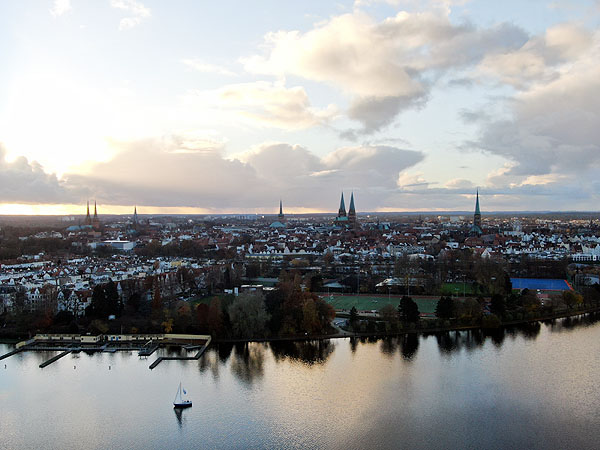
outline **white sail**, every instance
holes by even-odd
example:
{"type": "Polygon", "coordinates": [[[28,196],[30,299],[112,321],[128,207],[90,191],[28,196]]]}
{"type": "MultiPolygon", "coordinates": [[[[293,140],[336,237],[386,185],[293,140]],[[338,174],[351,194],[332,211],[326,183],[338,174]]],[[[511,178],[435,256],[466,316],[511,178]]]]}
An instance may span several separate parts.
{"type": "Polygon", "coordinates": [[[180,383],[176,394],[174,402],[175,404],[179,404],[182,403],[182,397],[181,393],[182,389],[181,387],[181,383],[180,383]]]}

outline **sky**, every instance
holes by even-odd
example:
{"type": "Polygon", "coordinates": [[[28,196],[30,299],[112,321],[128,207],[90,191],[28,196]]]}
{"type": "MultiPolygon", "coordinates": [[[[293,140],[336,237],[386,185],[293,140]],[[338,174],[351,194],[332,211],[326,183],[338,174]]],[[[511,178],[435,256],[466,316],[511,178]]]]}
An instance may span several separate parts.
{"type": "Polygon", "coordinates": [[[83,214],[86,201],[97,201],[100,213],[130,213],[137,204],[139,213],[277,213],[280,198],[287,213],[337,212],[340,195],[354,192],[357,211],[430,211],[473,210],[476,188],[480,190],[482,211],[598,211],[600,206],[600,0],[563,1],[373,0],[283,2],[275,0],[238,1],[80,0],[2,0],[0,10],[0,214],[83,214]]]}

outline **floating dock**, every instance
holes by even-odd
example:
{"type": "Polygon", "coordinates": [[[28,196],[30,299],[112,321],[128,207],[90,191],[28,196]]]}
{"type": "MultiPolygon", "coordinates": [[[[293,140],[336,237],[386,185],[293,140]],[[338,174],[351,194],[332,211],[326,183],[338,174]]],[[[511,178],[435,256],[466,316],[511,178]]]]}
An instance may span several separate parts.
{"type": "Polygon", "coordinates": [[[10,352],[3,355],[0,355],[0,360],[4,359],[19,353],[23,351],[25,349],[21,347],[22,348],[18,348],[10,352]]]}
{"type": "Polygon", "coordinates": [[[55,356],[44,362],[39,365],[40,368],[44,368],[61,358],[65,356],[73,351],[72,349],[69,349],[55,356]]]}
{"type": "MultiPolygon", "coordinates": [[[[208,338],[204,345],[201,345],[199,350],[194,356],[190,357],[158,357],[149,367],[150,371],[151,370],[158,366],[162,361],[169,360],[180,360],[184,361],[189,360],[198,360],[203,354],[210,344],[211,338],[209,335],[208,338]]],[[[194,346],[196,348],[200,346],[198,346],[194,346]]]]}
{"type": "Polygon", "coordinates": [[[208,335],[169,334],[110,335],[88,336],[65,334],[38,334],[34,338],[18,343],[15,349],[5,354],[0,356],[1,360],[25,351],[45,351],[62,352],[39,365],[40,369],[46,367],[70,353],[78,353],[82,351],[88,353],[98,352],[113,353],[120,351],[137,351],[139,356],[146,357],[152,355],[162,346],[176,345],[188,351],[199,349],[193,357],[160,357],[150,366],[151,370],[164,360],[196,360],[200,358],[210,343],[212,337],[208,335]],[[205,343],[199,346],[200,341],[205,343]]]}

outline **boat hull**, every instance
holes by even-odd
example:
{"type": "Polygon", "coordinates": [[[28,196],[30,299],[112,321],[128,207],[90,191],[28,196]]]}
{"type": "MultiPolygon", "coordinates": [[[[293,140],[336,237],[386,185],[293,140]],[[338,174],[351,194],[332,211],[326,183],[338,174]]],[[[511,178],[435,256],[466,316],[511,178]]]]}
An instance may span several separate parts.
{"type": "Polygon", "coordinates": [[[187,402],[178,403],[174,403],[174,408],[179,408],[179,409],[183,408],[187,408],[192,406],[192,402],[190,401],[185,401],[187,402]]]}

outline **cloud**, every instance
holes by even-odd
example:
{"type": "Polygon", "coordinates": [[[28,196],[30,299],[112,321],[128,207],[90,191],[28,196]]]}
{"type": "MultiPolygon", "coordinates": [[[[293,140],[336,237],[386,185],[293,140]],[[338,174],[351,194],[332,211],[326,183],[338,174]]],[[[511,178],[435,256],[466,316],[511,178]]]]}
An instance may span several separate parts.
{"type": "Polygon", "coordinates": [[[494,176],[497,183],[499,177],[505,177],[508,184],[520,184],[526,177],[553,174],[567,174],[582,180],[600,167],[600,95],[600,67],[597,63],[600,57],[600,41],[597,36],[594,46],[576,60],[557,68],[557,75],[553,80],[533,85],[528,89],[520,93],[508,104],[510,115],[506,119],[483,122],[480,137],[473,145],[487,152],[504,157],[511,163],[501,173],[494,176]]]}
{"type": "Polygon", "coordinates": [[[565,23],[550,27],[542,36],[533,36],[521,47],[512,51],[490,53],[484,57],[478,68],[482,74],[494,77],[503,83],[512,85],[518,89],[527,89],[531,83],[537,84],[546,83],[560,76],[558,66],[565,63],[576,59],[589,50],[593,43],[593,34],[574,24],[565,23]]]}
{"type": "Polygon", "coordinates": [[[50,11],[53,16],[56,17],[60,16],[71,10],[72,8],[70,0],[54,0],[53,5],[51,11],[50,11]]]}
{"type": "Polygon", "coordinates": [[[252,73],[265,74],[281,77],[292,75],[319,82],[327,83],[341,90],[352,98],[349,116],[362,124],[362,132],[371,133],[389,125],[402,110],[423,104],[427,99],[431,88],[440,77],[450,70],[457,70],[478,64],[487,53],[519,49],[529,38],[522,29],[510,24],[503,24],[481,29],[469,23],[454,24],[449,20],[448,11],[441,10],[411,13],[403,11],[380,22],[360,11],[335,17],[304,33],[297,31],[279,31],[265,35],[265,53],[253,55],[242,60],[246,70],[252,73]]]}
{"type": "Polygon", "coordinates": [[[445,187],[449,189],[467,190],[471,190],[475,189],[475,187],[473,183],[469,180],[463,179],[453,179],[446,182],[445,187]]]}
{"type": "Polygon", "coordinates": [[[306,91],[300,86],[288,88],[279,84],[263,81],[252,82],[227,85],[215,91],[199,91],[188,94],[187,99],[189,103],[202,105],[203,109],[210,102],[214,103],[213,108],[231,111],[246,122],[256,125],[274,127],[291,130],[303,129],[327,123],[337,115],[337,109],[333,104],[322,110],[311,106],[306,91]]]}
{"type": "Polygon", "coordinates": [[[176,136],[115,144],[120,150],[110,162],[94,164],[87,175],[66,174],[63,182],[74,189],[89,191],[104,204],[144,204],[156,206],[198,207],[215,210],[246,210],[270,208],[281,195],[288,206],[316,209],[334,209],[341,189],[355,189],[363,207],[376,208],[398,189],[396,183],[399,173],[423,159],[423,153],[384,146],[348,147],[337,149],[323,158],[318,157],[304,147],[285,143],[267,143],[257,146],[234,158],[226,158],[217,147],[212,149],[202,144],[201,151],[180,151],[181,143],[189,140],[176,136]]]}
{"type": "Polygon", "coordinates": [[[47,174],[40,165],[36,161],[30,162],[24,157],[19,157],[10,163],[7,159],[7,151],[0,142],[0,198],[3,203],[53,203],[77,201],[80,197],[73,190],[69,188],[53,174],[47,174]]]}
{"type": "Polygon", "coordinates": [[[120,9],[127,12],[131,16],[120,19],[119,30],[125,30],[130,29],[140,24],[145,19],[149,18],[151,15],[151,10],[141,3],[134,0],[110,0],[110,4],[113,8],[120,9]]]}
{"type": "Polygon", "coordinates": [[[215,73],[219,75],[230,76],[236,76],[236,74],[228,69],[224,67],[217,65],[205,62],[199,59],[185,59],[181,62],[189,67],[190,67],[199,72],[204,73],[215,73]]]}

